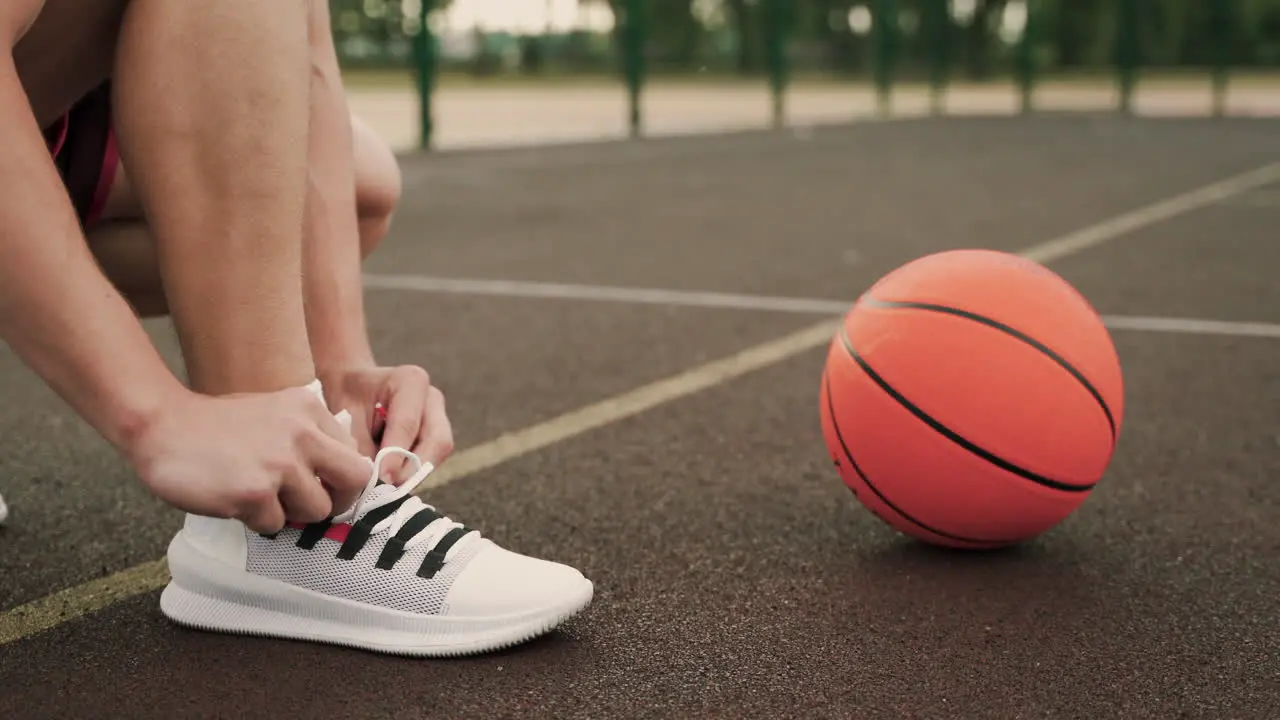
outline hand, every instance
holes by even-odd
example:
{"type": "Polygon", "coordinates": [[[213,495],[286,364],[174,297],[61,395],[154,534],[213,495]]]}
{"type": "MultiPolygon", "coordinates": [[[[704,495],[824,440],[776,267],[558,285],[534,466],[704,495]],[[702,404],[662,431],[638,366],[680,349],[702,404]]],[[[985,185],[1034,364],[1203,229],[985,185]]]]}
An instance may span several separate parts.
{"type": "Polygon", "coordinates": [[[238,519],[257,532],[277,532],[289,521],[305,523],[321,521],[350,507],[368,482],[372,467],[358,451],[354,439],[315,396],[303,387],[272,393],[210,397],[188,392],[166,406],[150,420],[125,451],[145,485],[161,499],[180,510],[204,516],[238,519]]]}
{"type": "MultiPolygon", "coordinates": [[[[453,451],[453,436],[450,422],[447,416],[444,396],[438,388],[432,385],[428,373],[418,366],[381,367],[369,365],[320,374],[331,411],[345,410],[352,414],[354,435],[361,451],[371,457],[382,447],[393,446],[410,450],[422,460],[440,466],[453,451]],[[379,404],[386,410],[385,425],[374,413],[374,407],[379,404]]],[[[402,457],[392,456],[383,461],[381,480],[398,485],[408,477],[402,457]]]]}

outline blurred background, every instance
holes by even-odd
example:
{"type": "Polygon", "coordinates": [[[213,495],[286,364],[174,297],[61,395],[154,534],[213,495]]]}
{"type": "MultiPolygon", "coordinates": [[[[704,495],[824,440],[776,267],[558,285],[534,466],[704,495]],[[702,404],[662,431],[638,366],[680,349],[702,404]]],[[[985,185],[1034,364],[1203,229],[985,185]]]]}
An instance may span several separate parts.
{"type": "Polygon", "coordinates": [[[1116,111],[1149,114],[1280,114],[1280,0],[331,0],[334,31],[354,109],[398,148],[502,145],[836,122],[876,114],[1024,112],[1038,110],[1116,111]]]}

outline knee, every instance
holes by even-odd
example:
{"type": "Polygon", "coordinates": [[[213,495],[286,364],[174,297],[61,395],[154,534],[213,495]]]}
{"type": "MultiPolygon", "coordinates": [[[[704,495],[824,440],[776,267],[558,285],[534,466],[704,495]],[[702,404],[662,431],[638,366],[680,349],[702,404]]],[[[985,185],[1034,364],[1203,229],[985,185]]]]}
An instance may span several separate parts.
{"type": "Polygon", "coordinates": [[[401,189],[399,169],[393,163],[388,170],[374,181],[357,187],[357,213],[360,231],[361,256],[366,259],[376,250],[387,233],[399,202],[401,189]]]}
{"type": "Polygon", "coordinates": [[[360,229],[361,257],[368,257],[376,250],[388,230],[401,198],[402,188],[402,177],[396,158],[388,146],[369,129],[357,120],[353,119],[356,179],[356,206],[360,229]]]}

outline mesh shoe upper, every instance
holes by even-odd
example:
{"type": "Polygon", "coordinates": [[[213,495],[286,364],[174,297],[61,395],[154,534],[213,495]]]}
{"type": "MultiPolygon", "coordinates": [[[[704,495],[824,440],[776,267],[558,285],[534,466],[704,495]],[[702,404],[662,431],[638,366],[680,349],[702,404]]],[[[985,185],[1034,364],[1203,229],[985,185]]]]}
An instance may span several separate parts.
{"type": "Polygon", "coordinates": [[[449,519],[411,493],[434,468],[407,451],[386,447],[372,460],[370,482],[352,507],[327,521],[287,527],[272,535],[262,535],[245,529],[247,546],[246,571],[325,594],[414,613],[441,614],[450,586],[479,552],[495,545],[476,531],[449,519]],[[398,453],[419,466],[416,472],[397,488],[378,479],[382,458],[398,453]]]}
{"type": "Polygon", "coordinates": [[[375,504],[397,494],[418,509],[410,518],[422,525],[420,540],[401,554],[397,551],[407,530],[413,529],[407,521],[397,533],[393,524],[367,536],[363,533],[378,522],[376,515],[388,514],[382,509],[400,505],[394,501],[377,507],[348,523],[319,523],[301,528],[288,527],[271,537],[245,530],[248,544],[247,571],[329,595],[415,613],[440,614],[450,586],[474,557],[494,543],[436,513],[432,508],[403,493],[404,489],[380,483],[369,492],[365,502],[375,504]]]}

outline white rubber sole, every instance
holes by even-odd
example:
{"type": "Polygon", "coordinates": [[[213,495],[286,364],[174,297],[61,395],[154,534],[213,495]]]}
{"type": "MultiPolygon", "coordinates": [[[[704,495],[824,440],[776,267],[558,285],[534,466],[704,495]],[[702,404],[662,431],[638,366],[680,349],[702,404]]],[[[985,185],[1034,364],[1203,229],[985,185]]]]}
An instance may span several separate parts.
{"type": "Polygon", "coordinates": [[[548,632],[586,607],[593,597],[593,584],[586,579],[554,605],[511,615],[486,617],[425,616],[329,596],[229,566],[196,548],[179,532],[169,544],[168,562],[172,580],[161,594],[160,607],[164,616],[181,625],[211,631],[299,640],[352,647],[382,653],[419,657],[444,657],[470,655],[497,650],[525,642],[548,632]]]}

